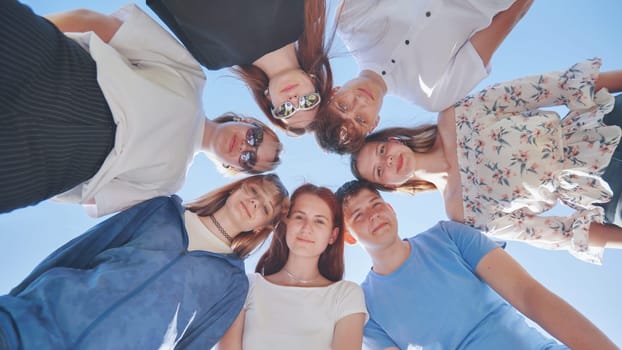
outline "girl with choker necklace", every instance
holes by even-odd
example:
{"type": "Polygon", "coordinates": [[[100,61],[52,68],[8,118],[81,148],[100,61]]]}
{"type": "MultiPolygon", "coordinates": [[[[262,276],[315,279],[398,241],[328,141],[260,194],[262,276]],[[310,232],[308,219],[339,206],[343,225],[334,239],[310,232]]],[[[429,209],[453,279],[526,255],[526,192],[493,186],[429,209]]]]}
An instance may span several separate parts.
{"type": "Polygon", "coordinates": [[[273,349],[282,348],[315,349],[327,348],[340,349],[360,349],[362,345],[362,332],[367,313],[362,291],[356,283],[343,280],[344,264],[343,252],[344,246],[342,224],[342,212],[333,193],[329,189],[305,183],[292,194],[290,209],[286,217],[277,225],[269,248],[259,260],[254,274],[249,274],[250,286],[245,306],[234,323],[219,343],[219,349],[273,349]]]}
{"type": "Polygon", "coordinates": [[[19,349],[114,349],[131,347],[138,349],[210,349],[230,326],[242,308],[248,289],[248,282],[244,270],[244,260],[269,234],[288,209],[288,193],[276,174],[251,176],[215,190],[183,206],[179,197],[158,197],[141,203],[102,222],[66,244],[48,257],[19,285],[8,294],[0,297],[0,348],[19,349]],[[231,237],[231,242],[223,236],[222,231],[231,237]]]}

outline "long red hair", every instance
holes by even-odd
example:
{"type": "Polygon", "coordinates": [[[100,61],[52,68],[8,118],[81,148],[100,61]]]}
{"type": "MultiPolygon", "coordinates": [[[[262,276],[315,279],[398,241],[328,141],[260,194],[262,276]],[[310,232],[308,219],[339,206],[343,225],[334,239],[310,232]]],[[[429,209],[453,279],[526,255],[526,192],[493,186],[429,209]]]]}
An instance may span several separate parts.
{"type": "MultiPolygon", "coordinates": [[[[318,263],[319,272],[327,279],[334,282],[342,280],[344,272],[344,235],[342,225],[342,209],[337,199],[331,190],[325,187],[321,187],[311,184],[304,184],[295,190],[291,197],[291,203],[286,217],[290,217],[291,209],[300,195],[305,194],[309,194],[317,196],[325,202],[329,208],[332,214],[333,227],[331,227],[331,232],[335,227],[339,228],[337,237],[334,243],[329,245],[320,256],[318,263]]],[[[286,242],[287,224],[282,220],[275,229],[269,249],[262,255],[257,264],[255,271],[266,275],[270,275],[279,271],[284,267],[289,255],[289,249],[286,242]]]]}

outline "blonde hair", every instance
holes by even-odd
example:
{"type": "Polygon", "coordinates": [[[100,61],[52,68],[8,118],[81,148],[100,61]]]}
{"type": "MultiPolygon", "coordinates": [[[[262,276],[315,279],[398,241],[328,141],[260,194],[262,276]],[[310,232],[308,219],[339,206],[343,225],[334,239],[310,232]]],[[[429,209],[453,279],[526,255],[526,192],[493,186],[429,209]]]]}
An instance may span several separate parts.
{"type": "Polygon", "coordinates": [[[246,185],[254,183],[262,187],[269,186],[274,186],[276,191],[272,202],[276,204],[274,212],[274,216],[269,224],[259,230],[251,230],[242,232],[234,237],[231,246],[234,252],[241,258],[245,258],[268,237],[280,220],[286,214],[289,209],[289,195],[287,190],[276,173],[265,175],[256,175],[241,179],[219,188],[185,204],[186,209],[200,216],[208,216],[213,214],[225,205],[226,201],[232,193],[246,185]]]}

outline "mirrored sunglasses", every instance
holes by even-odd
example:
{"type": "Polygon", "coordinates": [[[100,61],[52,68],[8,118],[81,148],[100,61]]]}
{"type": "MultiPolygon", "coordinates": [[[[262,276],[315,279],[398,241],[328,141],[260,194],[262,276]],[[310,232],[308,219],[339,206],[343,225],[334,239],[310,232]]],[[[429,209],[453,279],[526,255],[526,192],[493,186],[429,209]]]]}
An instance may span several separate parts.
{"type": "Polygon", "coordinates": [[[296,112],[300,111],[304,111],[313,109],[318,106],[321,101],[321,97],[319,93],[315,92],[299,97],[298,106],[297,108],[291,101],[286,101],[278,106],[272,110],[272,115],[277,119],[288,119],[293,116],[296,112]]]}
{"type": "Polygon", "coordinates": [[[254,150],[244,151],[241,154],[239,158],[239,165],[245,170],[249,170],[253,168],[256,164],[257,160],[257,150],[263,141],[264,132],[263,131],[263,127],[257,124],[253,123],[254,126],[248,129],[245,136],[245,141],[249,146],[254,148],[254,150]]]}

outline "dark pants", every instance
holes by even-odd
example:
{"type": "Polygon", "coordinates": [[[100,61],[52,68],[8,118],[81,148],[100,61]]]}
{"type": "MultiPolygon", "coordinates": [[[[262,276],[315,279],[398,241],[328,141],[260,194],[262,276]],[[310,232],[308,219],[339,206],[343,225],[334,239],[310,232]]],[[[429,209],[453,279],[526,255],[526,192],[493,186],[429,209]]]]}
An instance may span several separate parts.
{"type": "Polygon", "coordinates": [[[96,173],[113,147],[116,127],[106,100],[97,82],[96,64],[90,55],[76,43],[68,38],[47,20],[34,14],[28,7],[13,0],[0,0],[0,213],[34,204],[70,189],[90,178],[96,173]]]}
{"type": "MultiPolygon", "coordinates": [[[[608,182],[613,192],[613,196],[610,202],[602,204],[601,205],[605,210],[605,222],[622,227],[622,199],[621,195],[622,189],[622,143],[617,146],[611,160],[602,177],[608,182]]],[[[622,94],[615,96],[615,106],[613,110],[604,117],[604,123],[608,125],[616,125],[622,128],[622,94]]]]}

